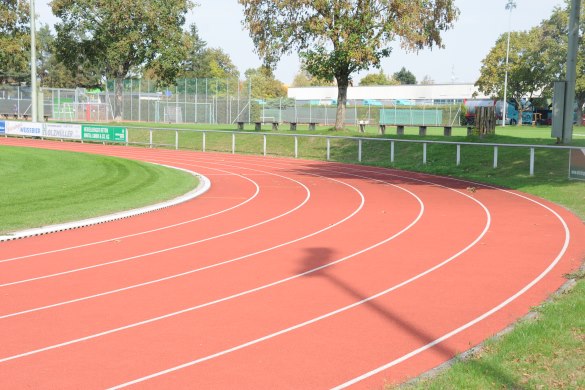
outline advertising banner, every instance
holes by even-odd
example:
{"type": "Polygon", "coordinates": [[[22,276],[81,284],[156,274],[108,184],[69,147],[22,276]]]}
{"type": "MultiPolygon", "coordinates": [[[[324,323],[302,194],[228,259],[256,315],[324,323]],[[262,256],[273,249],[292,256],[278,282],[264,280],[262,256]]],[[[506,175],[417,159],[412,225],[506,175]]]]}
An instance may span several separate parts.
{"type": "Polygon", "coordinates": [[[5,133],[5,123],[4,121],[0,121],[0,135],[6,134],[5,133]]]}
{"type": "Polygon", "coordinates": [[[127,129],[122,127],[106,126],[94,126],[82,125],[82,140],[94,141],[117,142],[127,142],[127,129]]]}
{"type": "Polygon", "coordinates": [[[581,149],[571,149],[570,163],[569,172],[569,178],[572,179],[585,180],[585,148],[581,149]]]}
{"type": "Polygon", "coordinates": [[[74,124],[53,124],[47,123],[44,128],[42,132],[42,136],[48,138],[68,139],[77,140],[81,140],[82,126],[74,124]]]}
{"type": "Polygon", "coordinates": [[[22,122],[10,121],[5,121],[5,133],[9,135],[13,135],[35,137],[42,137],[43,124],[41,123],[22,122]]]}

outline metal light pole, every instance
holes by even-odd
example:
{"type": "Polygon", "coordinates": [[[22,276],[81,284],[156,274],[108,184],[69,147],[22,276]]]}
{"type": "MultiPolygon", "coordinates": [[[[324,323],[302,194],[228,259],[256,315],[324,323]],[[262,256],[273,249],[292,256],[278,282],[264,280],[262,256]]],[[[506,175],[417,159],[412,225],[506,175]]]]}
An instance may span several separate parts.
{"type": "Polygon", "coordinates": [[[509,24],[507,41],[506,62],[505,75],[504,94],[503,109],[502,107],[503,114],[502,125],[504,128],[506,124],[507,106],[507,93],[508,71],[509,53],[510,41],[511,19],[512,10],[516,8],[515,0],[508,0],[505,9],[509,11],[509,24]]]}
{"type": "MultiPolygon", "coordinates": [[[[573,136],[573,122],[576,82],[576,71],[577,55],[579,43],[579,24],[581,4],[581,0],[571,0],[571,6],[569,22],[567,62],[566,73],[566,78],[567,82],[565,99],[564,114],[564,126],[562,139],[563,143],[571,143],[573,136]]],[[[581,118],[577,118],[577,122],[581,122],[581,118]]]]}
{"type": "Polygon", "coordinates": [[[37,104],[37,80],[36,57],[36,38],[35,15],[35,5],[34,0],[30,0],[30,22],[31,44],[31,95],[32,99],[31,103],[32,107],[32,122],[38,122],[37,104]]]}

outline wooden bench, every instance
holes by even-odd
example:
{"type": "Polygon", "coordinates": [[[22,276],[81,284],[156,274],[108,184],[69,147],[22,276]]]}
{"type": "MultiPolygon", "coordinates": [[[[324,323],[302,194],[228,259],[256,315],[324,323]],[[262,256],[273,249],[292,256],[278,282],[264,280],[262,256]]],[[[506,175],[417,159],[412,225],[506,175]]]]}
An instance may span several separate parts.
{"type": "MultiPolygon", "coordinates": [[[[443,127],[443,136],[452,136],[452,130],[454,126],[448,125],[418,125],[419,129],[419,136],[427,136],[427,129],[430,127],[443,127]]],[[[404,135],[404,131],[405,127],[411,125],[394,125],[397,129],[397,135],[404,135]]],[[[386,127],[391,125],[383,124],[379,124],[379,134],[386,134],[386,127]]],[[[465,127],[467,127],[467,135],[471,135],[473,132],[473,127],[469,125],[465,127]]]]}

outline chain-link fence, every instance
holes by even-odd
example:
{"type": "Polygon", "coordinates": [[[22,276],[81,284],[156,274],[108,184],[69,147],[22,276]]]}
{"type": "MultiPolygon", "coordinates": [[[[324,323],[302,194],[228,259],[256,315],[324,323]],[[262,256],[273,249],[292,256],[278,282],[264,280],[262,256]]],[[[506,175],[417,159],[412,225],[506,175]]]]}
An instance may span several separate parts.
{"type": "MultiPolygon", "coordinates": [[[[325,125],[333,125],[336,119],[337,105],[335,100],[298,100],[286,98],[265,98],[253,95],[251,82],[234,79],[181,79],[172,87],[160,87],[154,81],[143,79],[123,80],[122,87],[121,116],[123,121],[166,123],[232,124],[239,122],[315,123],[325,125]]],[[[438,125],[460,125],[462,101],[430,100],[347,100],[345,124],[365,123],[369,124],[438,125]]],[[[40,98],[43,102],[41,115],[59,121],[74,121],[105,122],[114,120],[115,89],[114,80],[109,80],[104,90],[42,88],[40,98]]],[[[31,100],[30,87],[0,86],[0,115],[23,117],[31,114],[31,100]]]]}

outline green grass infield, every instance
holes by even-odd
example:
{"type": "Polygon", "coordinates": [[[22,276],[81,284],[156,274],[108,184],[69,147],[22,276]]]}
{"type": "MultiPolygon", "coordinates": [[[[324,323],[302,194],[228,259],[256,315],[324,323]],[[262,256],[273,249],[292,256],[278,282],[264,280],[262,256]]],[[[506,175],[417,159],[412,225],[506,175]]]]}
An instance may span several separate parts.
{"type": "Polygon", "coordinates": [[[196,187],[198,183],[197,178],[185,172],[156,165],[118,158],[63,151],[55,151],[16,147],[0,146],[0,214],[0,233],[6,233],[24,229],[89,218],[140,207],[171,199],[187,192],[196,187]]]}

